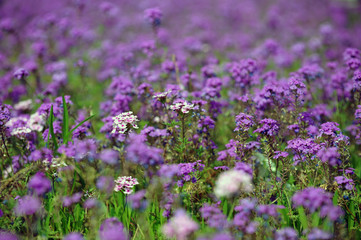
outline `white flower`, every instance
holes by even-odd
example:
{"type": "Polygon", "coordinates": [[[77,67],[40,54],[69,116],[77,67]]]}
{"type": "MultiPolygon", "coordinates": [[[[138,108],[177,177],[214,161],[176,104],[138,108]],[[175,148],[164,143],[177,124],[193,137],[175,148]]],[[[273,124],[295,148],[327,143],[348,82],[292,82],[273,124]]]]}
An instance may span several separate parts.
{"type": "Polygon", "coordinates": [[[174,104],[170,106],[170,109],[174,111],[181,112],[185,114],[185,113],[189,113],[190,110],[194,109],[194,104],[190,104],[186,102],[181,102],[174,104]]]}
{"type": "Polygon", "coordinates": [[[129,111],[130,112],[126,112],[122,113],[115,117],[113,117],[113,129],[111,133],[115,133],[117,132],[123,134],[132,129],[130,128],[134,128],[137,129],[138,127],[136,124],[137,121],[139,121],[137,117],[138,116],[133,115],[133,112],[129,111]]]}
{"type": "Polygon", "coordinates": [[[215,194],[218,198],[223,197],[229,197],[240,191],[246,192],[248,193],[252,191],[253,190],[252,177],[247,173],[241,170],[230,170],[220,174],[216,182],[216,185],[214,190],[215,194]]]}
{"type": "Polygon", "coordinates": [[[155,98],[159,100],[160,102],[163,98],[164,100],[168,95],[169,94],[171,93],[170,89],[169,91],[159,93],[154,95],[153,98],[155,98]]]}
{"type": "Polygon", "coordinates": [[[115,184],[116,184],[113,190],[117,192],[122,191],[123,193],[128,195],[132,193],[133,191],[134,186],[139,184],[139,183],[136,178],[134,178],[130,176],[122,176],[115,180],[115,184]]]}
{"type": "Polygon", "coordinates": [[[32,102],[33,103],[31,99],[27,99],[29,100],[22,101],[18,103],[14,106],[14,109],[20,111],[24,111],[31,110],[32,106],[32,102]]]}
{"type": "Polygon", "coordinates": [[[31,132],[31,129],[27,127],[17,127],[19,128],[15,128],[11,131],[11,135],[19,137],[25,137],[25,135],[31,132]]]}
{"type": "Polygon", "coordinates": [[[63,167],[69,166],[61,159],[59,158],[52,158],[52,160],[51,161],[47,160],[49,159],[43,160],[43,164],[45,165],[45,170],[48,171],[50,167],[51,168],[55,169],[57,170],[63,167]]]}
{"type": "Polygon", "coordinates": [[[31,115],[27,125],[31,130],[40,132],[43,131],[44,127],[46,123],[46,119],[45,114],[40,114],[37,112],[31,115]]]}

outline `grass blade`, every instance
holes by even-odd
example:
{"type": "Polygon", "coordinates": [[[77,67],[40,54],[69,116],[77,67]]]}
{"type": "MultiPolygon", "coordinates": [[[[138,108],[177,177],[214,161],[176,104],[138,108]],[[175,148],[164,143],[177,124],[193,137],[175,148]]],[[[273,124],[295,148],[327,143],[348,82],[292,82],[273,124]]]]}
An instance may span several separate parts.
{"type": "Polygon", "coordinates": [[[63,124],[62,129],[63,143],[67,144],[68,140],[69,122],[69,117],[68,110],[64,95],[62,95],[63,107],[63,124]]]}
{"type": "Polygon", "coordinates": [[[308,224],[307,217],[306,215],[303,207],[300,207],[297,209],[299,214],[299,219],[303,228],[303,230],[309,229],[308,228],[308,224]]]}
{"type": "Polygon", "coordinates": [[[82,121],[73,128],[68,132],[67,138],[69,138],[69,137],[73,132],[74,131],[83,124],[87,121],[94,117],[96,115],[93,115],[89,117],[82,121]]]}
{"type": "MultiPolygon", "coordinates": [[[[54,131],[53,124],[54,121],[53,106],[51,106],[49,120],[49,131],[53,141],[54,146],[55,150],[54,148],[55,152],[58,148],[58,145],[54,131]]],[[[49,135],[48,136],[49,138],[49,135]]]]}

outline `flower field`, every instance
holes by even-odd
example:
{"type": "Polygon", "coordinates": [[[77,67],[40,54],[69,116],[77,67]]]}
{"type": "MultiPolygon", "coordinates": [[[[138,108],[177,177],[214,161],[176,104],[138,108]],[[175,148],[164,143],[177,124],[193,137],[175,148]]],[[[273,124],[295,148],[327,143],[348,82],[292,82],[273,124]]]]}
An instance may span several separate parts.
{"type": "Polygon", "coordinates": [[[30,239],[101,240],[151,240],[155,239],[200,240],[286,240],[361,239],[361,0],[189,0],[177,1],[155,0],[68,0],[56,1],[34,0],[2,0],[0,4],[0,240],[30,239]]]}

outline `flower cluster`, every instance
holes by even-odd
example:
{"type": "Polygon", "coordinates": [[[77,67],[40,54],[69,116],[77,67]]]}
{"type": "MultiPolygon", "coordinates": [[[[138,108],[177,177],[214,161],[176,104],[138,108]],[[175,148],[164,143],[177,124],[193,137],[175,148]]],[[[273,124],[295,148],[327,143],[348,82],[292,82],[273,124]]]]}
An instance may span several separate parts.
{"type": "Polygon", "coordinates": [[[185,182],[192,181],[193,183],[197,181],[196,177],[193,175],[197,172],[199,172],[203,170],[205,166],[205,165],[201,163],[201,159],[193,163],[182,163],[178,164],[178,169],[177,173],[178,177],[182,177],[181,178],[177,183],[179,187],[183,186],[185,182]]]}
{"type": "Polygon", "coordinates": [[[260,121],[261,127],[255,130],[254,133],[260,133],[264,135],[271,136],[276,136],[278,133],[279,129],[279,125],[276,120],[270,119],[264,119],[260,121]]]}
{"type": "Polygon", "coordinates": [[[170,109],[177,112],[178,113],[182,113],[184,114],[189,113],[190,110],[194,109],[194,104],[190,104],[184,101],[185,102],[179,102],[174,104],[170,106],[170,109]]]}
{"type": "Polygon", "coordinates": [[[163,150],[159,148],[148,146],[145,142],[145,140],[144,135],[138,135],[132,134],[129,139],[129,144],[126,148],[126,159],[134,163],[140,164],[145,167],[148,168],[148,167],[158,165],[163,163],[163,158],[162,156],[163,150]]]}
{"type": "Polygon", "coordinates": [[[144,12],[146,20],[154,27],[160,26],[163,15],[160,9],[158,8],[148,8],[150,9],[146,9],[144,12]]]}
{"type": "Polygon", "coordinates": [[[219,230],[226,228],[228,224],[227,218],[219,208],[219,205],[214,205],[204,204],[200,210],[202,218],[204,218],[209,226],[214,228],[221,229],[219,230]]]}
{"type": "Polygon", "coordinates": [[[124,134],[130,131],[132,128],[137,129],[138,127],[136,123],[138,120],[137,116],[133,115],[133,112],[129,111],[131,112],[125,112],[120,114],[115,117],[113,117],[113,129],[111,133],[117,133],[124,134]]]}
{"type": "Polygon", "coordinates": [[[163,226],[163,233],[169,238],[175,237],[180,240],[184,240],[188,239],[187,237],[199,228],[198,224],[188,216],[184,210],[177,210],[173,218],[171,218],[169,222],[163,226]]]}
{"type": "Polygon", "coordinates": [[[306,210],[307,209],[312,213],[320,209],[320,216],[325,217],[327,216],[330,220],[334,221],[338,219],[343,213],[340,207],[333,205],[332,199],[332,194],[326,192],[320,188],[309,187],[305,189],[294,194],[292,201],[295,207],[303,206],[306,210]]]}
{"type": "Polygon", "coordinates": [[[240,114],[236,116],[236,126],[235,131],[247,131],[255,124],[253,120],[253,117],[244,113],[240,113],[240,114]]]}
{"type": "Polygon", "coordinates": [[[215,194],[218,198],[223,197],[229,197],[235,194],[241,190],[243,192],[248,193],[252,191],[253,190],[252,177],[247,173],[241,170],[230,170],[220,174],[216,182],[216,185],[214,191],[215,194]]]}
{"type": "Polygon", "coordinates": [[[114,191],[118,192],[121,191],[125,194],[128,195],[132,193],[133,193],[134,187],[134,186],[139,184],[138,180],[137,179],[130,176],[122,176],[124,177],[119,177],[114,181],[115,183],[114,191]]]}

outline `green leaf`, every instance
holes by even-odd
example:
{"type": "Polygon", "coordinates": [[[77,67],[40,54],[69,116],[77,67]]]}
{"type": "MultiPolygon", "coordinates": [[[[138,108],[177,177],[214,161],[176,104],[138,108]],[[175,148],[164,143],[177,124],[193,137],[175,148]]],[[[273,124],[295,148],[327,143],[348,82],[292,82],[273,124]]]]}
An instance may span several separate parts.
{"type": "MultiPolygon", "coordinates": [[[[54,146],[55,150],[54,148],[55,152],[58,148],[58,145],[54,131],[53,126],[54,118],[55,118],[53,114],[53,106],[51,106],[49,120],[49,131],[53,141],[54,146]]],[[[48,134],[48,138],[49,140],[49,136],[48,134]]]]}
{"type": "Polygon", "coordinates": [[[288,212],[289,212],[288,208],[285,208],[277,210],[280,212],[283,217],[283,219],[282,226],[285,227],[289,226],[290,222],[290,217],[289,219],[288,212]]]}
{"type": "Polygon", "coordinates": [[[67,144],[68,140],[69,122],[69,117],[68,110],[64,95],[62,95],[63,107],[63,122],[62,131],[63,139],[63,143],[67,144]]]}
{"type": "Polygon", "coordinates": [[[336,191],[333,197],[333,204],[336,205],[338,204],[339,193],[340,192],[336,191]]]}
{"type": "Polygon", "coordinates": [[[297,211],[298,209],[299,219],[303,228],[303,230],[309,229],[308,228],[307,216],[306,215],[303,207],[299,207],[298,206],[297,211]]]}
{"type": "Polygon", "coordinates": [[[312,219],[312,225],[313,227],[317,227],[319,226],[319,222],[320,218],[319,213],[315,212],[314,214],[313,212],[312,219]]]}
{"type": "Polygon", "coordinates": [[[87,121],[94,117],[96,115],[93,115],[89,117],[82,121],[73,128],[68,132],[67,138],[79,127],[87,121]]]}

